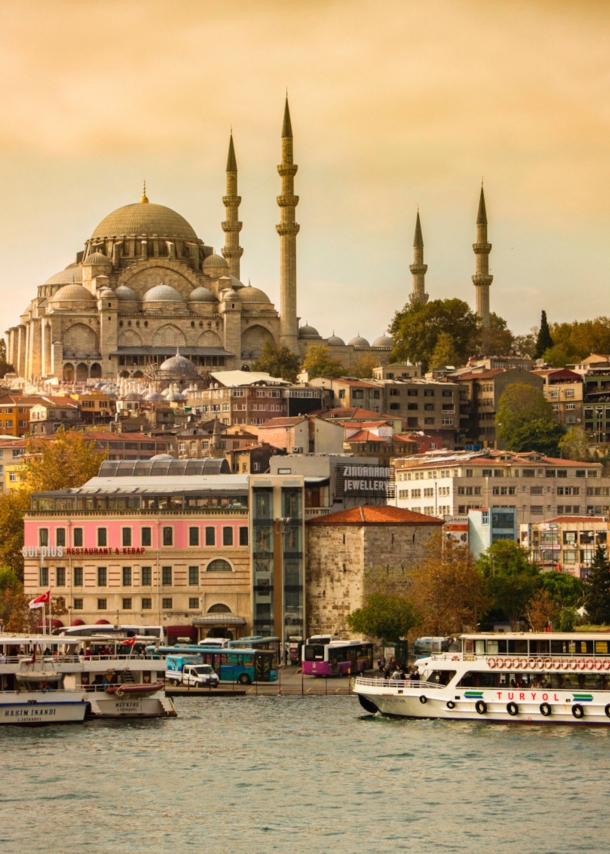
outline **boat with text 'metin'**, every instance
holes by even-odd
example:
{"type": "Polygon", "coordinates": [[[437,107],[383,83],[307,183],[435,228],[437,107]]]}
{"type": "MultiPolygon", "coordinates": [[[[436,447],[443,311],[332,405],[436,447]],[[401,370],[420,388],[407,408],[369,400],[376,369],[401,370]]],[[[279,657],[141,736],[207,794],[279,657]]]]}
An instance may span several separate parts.
{"type": "Polygon", "coordinates": [[[610,726],[610,633],[491,633],[465,634],[461,636],[462,652],[435,654],[417,661],[418,678],[414,680],[385,679],[358,677],[353,684],[362,707],[370,712],[399,717],[500,722],[545,723],[610,726]]]}

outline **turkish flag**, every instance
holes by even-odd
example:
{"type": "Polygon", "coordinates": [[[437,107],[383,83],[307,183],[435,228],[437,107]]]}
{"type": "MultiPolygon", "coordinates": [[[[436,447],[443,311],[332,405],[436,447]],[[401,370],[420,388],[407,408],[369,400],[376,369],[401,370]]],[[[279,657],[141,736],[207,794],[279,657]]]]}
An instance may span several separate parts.
{"type": "Polygon", "coordinates": [[[135,644],[136,640],[135,636],[130,638],[124,639],[121,641],[121,645],[127,645],[132,646],[135,644]]]}
{"type": "Polygon", "coordinates": [[[42,608],[46,604],[50,602],[50,590],[33,599],[29,603],[29,609],[42,608]]]}

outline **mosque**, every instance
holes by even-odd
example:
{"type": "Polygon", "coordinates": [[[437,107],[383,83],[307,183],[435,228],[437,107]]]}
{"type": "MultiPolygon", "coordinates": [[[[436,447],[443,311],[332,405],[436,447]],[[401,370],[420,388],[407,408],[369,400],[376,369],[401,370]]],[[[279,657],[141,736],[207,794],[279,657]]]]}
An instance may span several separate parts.
{"type": "Polygon", "coordinates": [[[281,218],[277,228],[280,244],[280,299],[279,312],[262,289],[244,285],[240,278],[241,257],[237,160],[231,135],[226,170],[225,220],[222,225],[226,240],[220,256],[198,236],[190,224],[178,213],[162,205],[149,202],[145,188],[140,202],[119,208],[101,221],[72,264],[43,283],[21,317],[19,325],[7,330],[7,357],[19,376],[31,382],[46,381],[73,383],[96,379],[145,378],[178,349],[193,362],[199,373],[248,366],[258,357],[266,340],[285,345],[302,357],[309,344],[326,344],[334,357],[348,369],[361,355],[372,354],[380,364],[386,364],[392,347],[392,339],[383,335],[371,343],[357,335],[347,343],[333,335],[324,339],[312,325],[299,326],[297,312],[296,209],[299,199],[294,193],[294,179],[298,168],[293,159],[293,137],[289,107],[286,99],[281,138],[281,193],[277,198],[281,218]]]}

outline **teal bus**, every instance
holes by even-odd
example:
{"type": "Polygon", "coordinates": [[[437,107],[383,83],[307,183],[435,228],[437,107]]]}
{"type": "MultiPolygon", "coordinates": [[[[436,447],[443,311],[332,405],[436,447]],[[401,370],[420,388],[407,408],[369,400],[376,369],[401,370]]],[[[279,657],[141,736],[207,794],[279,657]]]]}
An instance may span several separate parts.
{"type": "Polygon", "coordinates": [[[246,648],[232,649],[227,648],[209,647],[202,645],[188,645],[188,646],[148,648],[153,657],[162,657],[179,654],[199,657],[203,663],[211,665],[221,681],[234,682],[245,685],[255,682],[269,682],[278,680],[278,659],[277,654],[274,650],[246,648]]]}
{"type": "Polygon", "coordinates": [[[279,661],[281,641],[279,637],[250,636],[228,641],[227,645],[229,649],[245,649],[268,650],[275,652],[279,661]]]}

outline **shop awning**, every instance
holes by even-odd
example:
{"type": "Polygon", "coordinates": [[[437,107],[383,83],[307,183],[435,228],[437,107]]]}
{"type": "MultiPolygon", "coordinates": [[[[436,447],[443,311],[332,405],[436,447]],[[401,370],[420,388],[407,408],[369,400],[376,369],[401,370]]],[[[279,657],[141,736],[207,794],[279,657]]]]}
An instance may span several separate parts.
{"type": "Polygon", "coordinates": [[[219,627],[232,627],[245,626],[246,622],[245,618],[236,615],[219,613],[217,614],[209,614],[205,616],[193,618],[193,625],[196,626],[219,627]]]}

